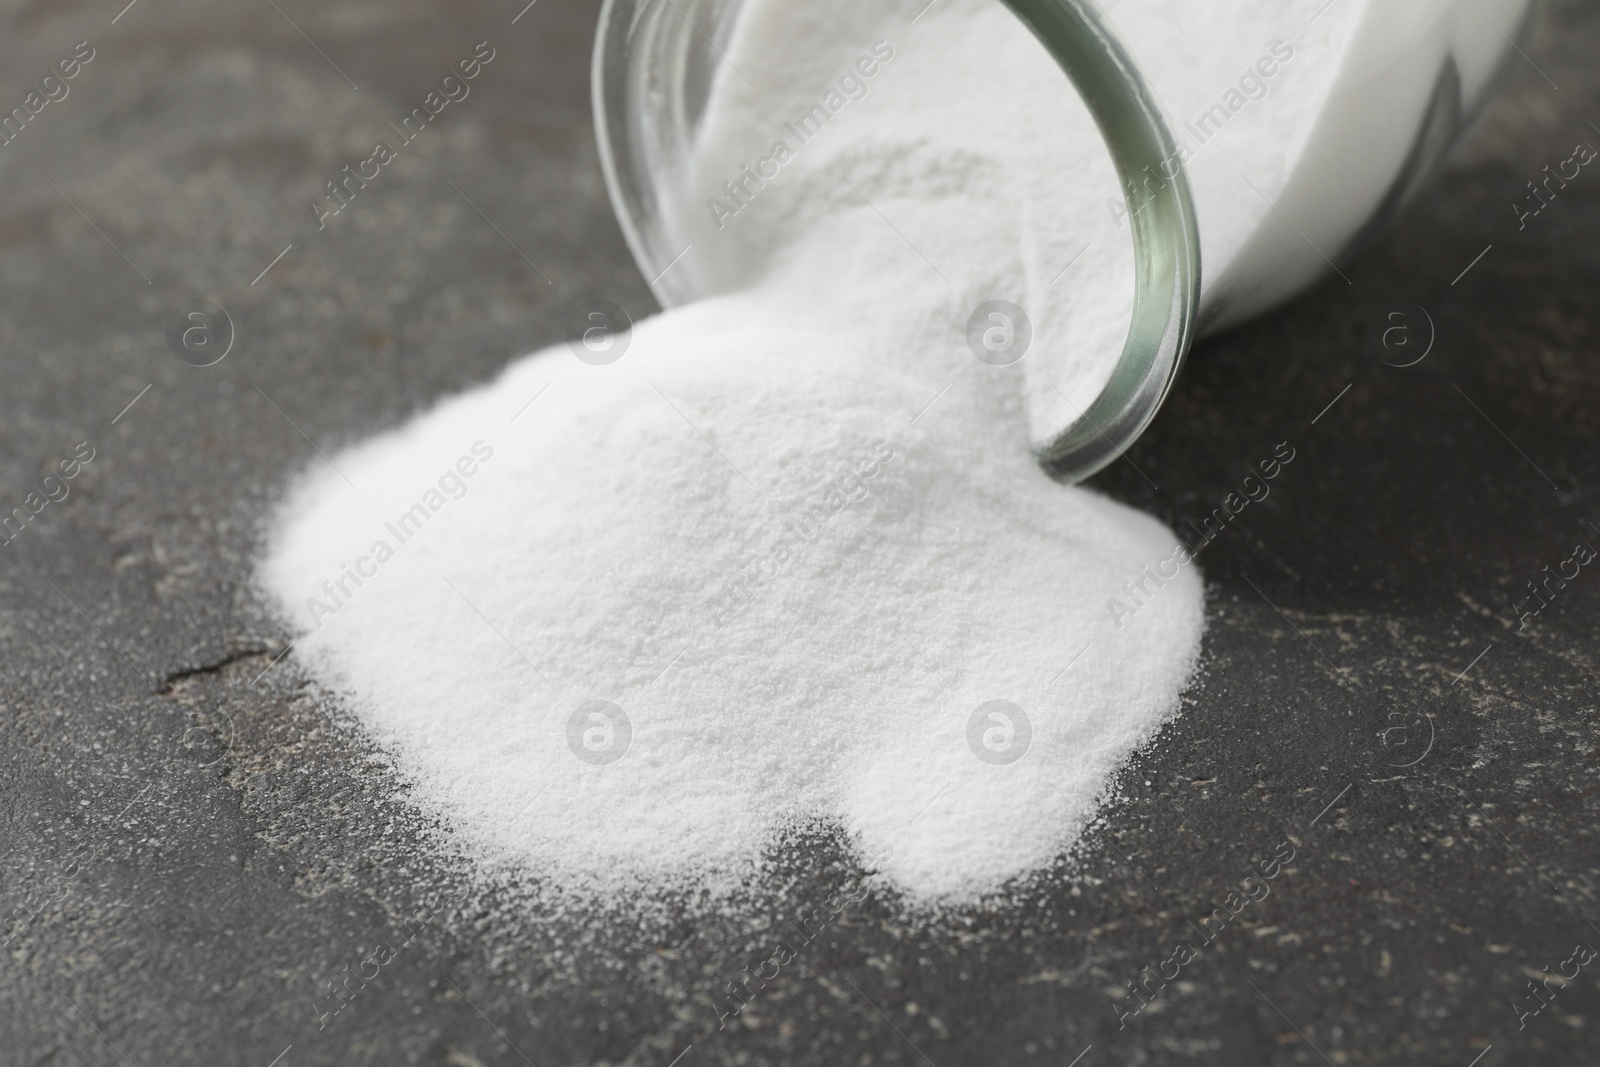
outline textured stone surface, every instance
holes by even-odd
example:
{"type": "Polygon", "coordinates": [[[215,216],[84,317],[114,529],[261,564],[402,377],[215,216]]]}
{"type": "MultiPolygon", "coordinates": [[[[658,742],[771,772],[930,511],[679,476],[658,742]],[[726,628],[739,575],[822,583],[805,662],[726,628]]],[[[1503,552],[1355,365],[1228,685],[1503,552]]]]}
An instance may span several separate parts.
{"type": "Polygon", "coordinates": [[[383,759],[299,672],[283,639],[246,584],[262,514],[294,469],[560,338],[567,307],[601,295],[644,315],[652,305],[614,224],[597,169],[586,93],[594,5],[566,0],[497,4],[214,3],[11,3],[0,39],[0,106],[10,109],[74,42],[90,40],[96,56],[0,157],[0,507],[13,508],[82,440],[96,458],[0,555],[0,899],[9,915],[0,980],[0,1063],[11,1064],[506,1064],[711,1064],[1441,1064],[1589,1063],[1600,1059],[1600,997],[1592,965],[1522,1029],[1511,1002],[1583,940],[1600,947],[1595,641],[1600,576],[1588,570],[1522,633],[1510,604],[1600,521],[1600,376],[1591,324],[1600,272],[1600,179],[1587,171],[1521,233],[1509,204],[1580,138],[1600,144],[1600,16],[1591,4],[1562,3],[1454,169],[1366,259],[1285,311],[1200,347],[1158,426],[1098,486],[1177,525],[1211,510],[1281,440],[1297,459],[1204,555],[1212,618],[1204,666],[1183,718],[1123,778],[1124,796],[1054,881],[1017,908],[909,927],[871,896],[845,912],[723,1032],[716,1021],[723,983],[770,954],[778,926],[854,877],[827,839],[792,849],[782,885],[753,887],[749,916],[633,929],[527,907],[512,889],[463,897],[447,843],[409,812],[383,759]],[[484,39],[497,56],[459,101],[322,232],[306,205],[484,39]],[[1245,867],[1289,839],[1298,858],[1142,1013],[1120,1030],[1112,999],[1222,901],[1245,867]],[[227,307],[239,337],[227,360],[197,370],[168,353],[163,325],[174,306],[201,297],[227,307]],[[380,943],[410,941],[323,1030],[312,1005],[380,943]],[[1433,353],[1407,370],[1380,341],[1394,311],[1420,334],[1423,308],[1438,328],[1433,353]]]}

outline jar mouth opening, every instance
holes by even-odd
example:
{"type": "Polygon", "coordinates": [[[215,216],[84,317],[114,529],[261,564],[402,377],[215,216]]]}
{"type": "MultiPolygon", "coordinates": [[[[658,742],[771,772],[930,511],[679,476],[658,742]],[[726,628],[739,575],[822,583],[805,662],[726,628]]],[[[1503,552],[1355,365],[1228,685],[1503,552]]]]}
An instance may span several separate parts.
{"type": "MultiPolygon", "coordinates": [[[[1200,296],[1200,247],[1188,179],[1160,110],[1133,63],[1089,7],[1078,0],[1001,0],[1053,57],[1088,109],[1123,188],[1144,190],[1137,203],[1124,199],[1133,254],[1133,301],[1126,337],[1105,382],[1089,403],[1071,406],[1067,421],[1034,450],[1037,459],[1050,475],[1067,483],[1083,480],[1116,460],[1148,426],[1166,398],[1195,335],[1200,296]]],[[[652,292],[665,309],[703,297],[681,262],[690,249],[666,227],[661,161],[690,141],[710,88],[704,58],[726,47],[729,18],[699,17],[701,9],[668,0],[604,0],[591,73],[597,139],[603,173],[623,234],[652,292]]],[[[704,11],[712,14],[738,6],[725,0],[707,0],[704,11]]]]}

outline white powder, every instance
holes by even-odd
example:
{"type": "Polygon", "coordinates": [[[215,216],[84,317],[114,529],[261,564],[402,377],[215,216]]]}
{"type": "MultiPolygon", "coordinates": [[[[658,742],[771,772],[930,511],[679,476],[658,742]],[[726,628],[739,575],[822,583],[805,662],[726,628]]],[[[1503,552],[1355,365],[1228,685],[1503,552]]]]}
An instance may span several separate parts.
{"type": "Polygon", "coordinates": [[[626,359],[611,368],[584,367],[562,349],[518,363],[496,384],[449,401],[407,427],[334,457],[357,491],[335,475],[314,475],[292,503],[264,576],[299,620],[309,619],[304,600],[382,539],[396,550],[323,626],[297,646],[357,707],[436,806],[493,859],[529,862],[541,876],[597,892],[747,879],[784,828],[832,819],[873,853],[893,849],[884,870],[911,895],[969,897],[1050,861],[1088,817],[1109,773],[1170,714],[1195,656],[1202,620],[1200,581],[1190,567],[1118,630],[1104,604],[1124,579],[1169,554],[1175,539],[1153,521],[1091,493],[1055,485],[1030,461],[1018,405],[995,404],[978,364],[913,425],[934,392],[926,383],[866,364],[834,338],[775,329],[759,300],[739,298],[700,304],[639,325],[626,359]],[[1017,703],[1032,722],[1032,745],[1009,767],[982,763],[966,744],[970,713],[993,698],[1017,703]],[[632,740],[619,762],[589,766],[567,747],[568,717],[590,699],[612,700],[631,720],[632,740]],[[493,454],[405,545],[382,525],[406,512],[480,438],[493,454]],[[514,424],[506,420],[542,388],[546,390],[514,424]]]}
{"type": "Polygon", "coordinates": [[[1107,203],[1119,186],[1075,92],[1042,49],[998,3],[943,0],[911,26],[922,4],[808,5],[752,0],[726,46],[674,224],[696,247],[678,266],[712,297],[637,324],[621,361],[591,367],[562,347],[521,359],[493,382],[310,469],[276,520],[260,578],[300,636],[296,655],[347,699],[416,785],[416,802],[444,819],[485,864],[595,899],[708,890],[714,898],[754,879],[795,830],[832,827],[911,904],[968,903],[1051,864],[1091,818],[1117,768],[1175,712],[1203,632],[1202,582],[1191,564],[1160,584],[1141,577],[1178,542],[1161,524],[1088,491],[1053,484],[1030,459],[1030,432],[1095,395],[1120,350],[1131,293],[1131,249],[1107,203]],[[706,208],[724,181],[757,161],[879,41],[892,52],[849,101],[729,218],[706,208]],[[1033,319],[1034,347],[1019,365],[998,368],[975,360],[963,333],[974,307],[996,297],[1020,303],[1033,319]],[[1117,623],[1106,604],[1130,579],[1147,581],[1143,606],[1117,623]]]}

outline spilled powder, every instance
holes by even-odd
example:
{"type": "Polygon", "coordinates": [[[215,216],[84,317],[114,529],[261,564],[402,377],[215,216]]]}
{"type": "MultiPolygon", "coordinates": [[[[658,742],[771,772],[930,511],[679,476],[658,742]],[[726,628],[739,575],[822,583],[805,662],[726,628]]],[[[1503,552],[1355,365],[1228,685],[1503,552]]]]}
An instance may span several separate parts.
{"type": "Polygon", "coordinates": [[[1202,579],[1161,524],[1090,491],[1052,483],[1031,459],[1030,402],[1042,374],[1070,404],[1093,395],[1110,371],[1127,325],[1131,253],[1103,204],[1118,184],[1069,83],[1039,46],[999,4],[947,0],[910,26],[920,4],[818,21],[802,5],[752,4],[729,45],[730,60],[757,77],[763,104],[726,70],[714,81],[681,221],[707,243],[681,265],[711,297],[635,324],[622,359],[593,366],[562,346],[513,363],[500,378],[312,467],[292,488],[271,529],[259,579],[297,633],[296,656],[344,697],[414,785],[414,801],[449,825],[482,864],[603,901],[641,893],[730,893],[757,878],[796,831],[833,830],[910,905],[969,904],[1053,863],[1093,816],[1119,766],[1175,713],[1204,629],[1202,579]],[[802,103],[819,100],[880,43],[890,53],[847,106],[720,229],[704,204],[725,178],[766,153],[802,103]],[[1028,307],[1036,334],[1027,358],[1005,368],[976,360],[965,335],[972,309],[996,297],[1028,307]],[[1059,271],[1091,239],[1105,242],[1098,265],[1061,282],[1059,271]],[[1138,611],[1114,620],[1106,601],[1141,581],[1138,611]],[[903,41],[883,32],[884,11],[902,16],[903,41]],[[747,147],[740,131],[770,127],[747,147]]]}

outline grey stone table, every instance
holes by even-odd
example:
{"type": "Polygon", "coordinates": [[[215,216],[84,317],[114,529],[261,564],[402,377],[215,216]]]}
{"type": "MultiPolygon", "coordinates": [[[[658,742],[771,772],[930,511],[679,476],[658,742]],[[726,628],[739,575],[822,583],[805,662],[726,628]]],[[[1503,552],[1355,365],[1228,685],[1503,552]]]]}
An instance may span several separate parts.
{"type": "Polygon", "coordinates": [[[514,890],[467,895],[446,839],[410,809],[384,758],[304,676],[247,580],[263,515],[287,477],[321,451],[381,429],[561,335],[567,308],[599,295],[646,314],[651,300],[622,243],[599,178],[586,96],[593,3],[249,0],[13,0],[0,41],[0,108],[13,108],[81,41],[93,56],[0,154],[0,509],[55,495],[0,550],[0,1064],[10,1065],[615,1064],[1437,1064],[1452,1067],[1600,1063],[1600,966],[1530,989],[1600,935],[1595,629],[1600,575],[1587,567],[1524,627],[1513,605],[1600,523],[1600,377],[1593,322],[1600,275],[1600,178],[1587,170],[1521,230],[1511,206],[1530,180],[1600,131],[1600,11],[1561,2],[1496,107],[1448,174],[1366,258],[1284,311],[1199,347],[1160,423],[1097,486],[1178,526],[1205,515],[1280,441],[1297,452],[1267,500],[1249,506],[1204,553],[1211,628],[1185,715],[1121,779],[1122,796],[1053,879],[1020,906],[911,926],[871,894],[839,915],[727,1030],[716,1025],[724,983],[768,955],[772,928],[853,882],[851,862],[825,837],[792,851],[780,885],[752,887],[747,917],[620,927],[522,906],[514,890]],[[308,205],[483,41],[495,54],[471,88],[324,229],[308,205]],[[1287,840],[1295,860],[1136,1016],[1116,1006],[1217,908],[1245,868],[1287,840]],[[172,310],[200,298],[227,308],[236,338],[226,360],[203,369],[178,361],[165,341],[172,310]],[[1402,369],[1398,343],[1429,317],[1438,337],[1426,360],[1402,369]],[[344,1010],[330,1017],[329,983],[359,972],[344,1010]]]}

